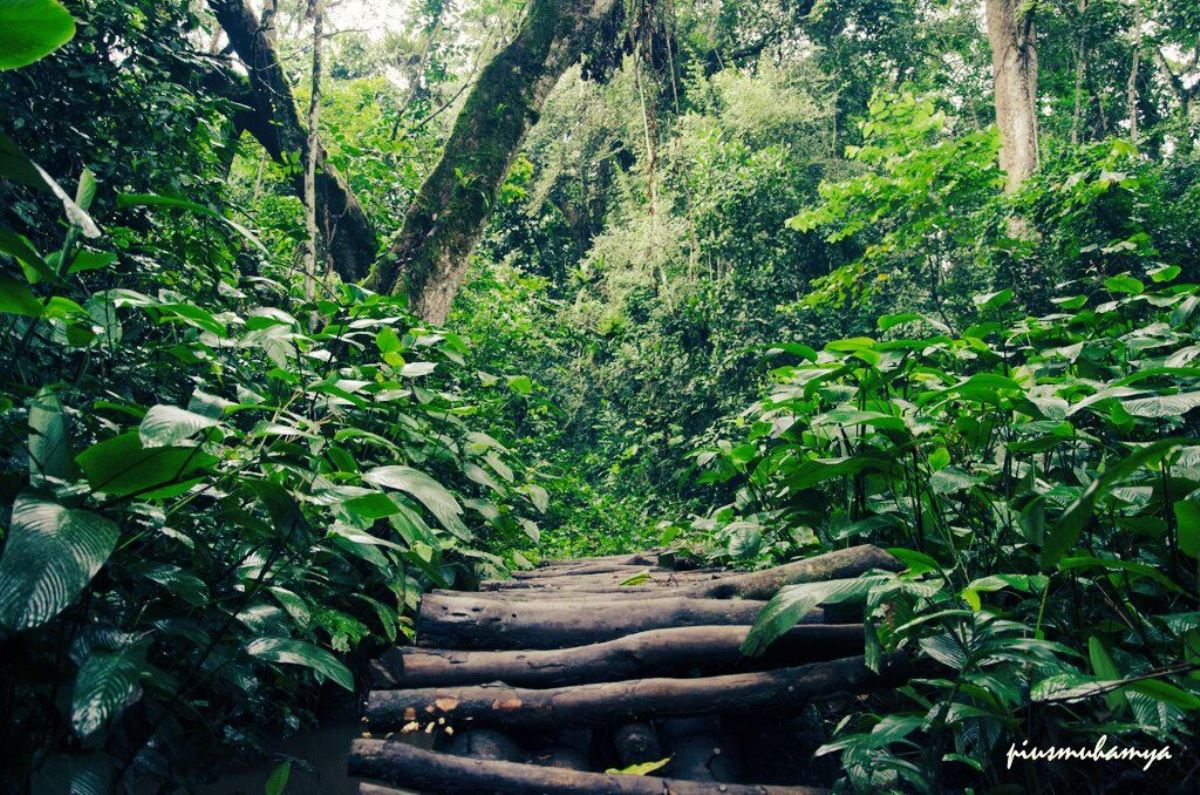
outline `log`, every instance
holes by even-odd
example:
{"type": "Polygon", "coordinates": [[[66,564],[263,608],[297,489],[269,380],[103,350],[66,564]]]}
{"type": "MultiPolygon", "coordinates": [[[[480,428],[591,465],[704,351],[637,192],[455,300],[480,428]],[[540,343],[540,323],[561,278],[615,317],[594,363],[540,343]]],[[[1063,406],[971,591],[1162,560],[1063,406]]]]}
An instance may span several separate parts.
{"type": "Polygon", "coordinates": [[[691,571],[656,570],[645,567],[635,567],[629,572],[595,573],[581,573],[572,575],[531,578],[527,577],[508,580],[488,580],[480,583],[480,591],[574,590],[603,592],[628,592],[639,588],[673,586],[705,583],[737,575],[741,573],[710,569],[691,571]],[[650,578],[646,582],[633,585],[620,585],[642,573],[648,574],[650,578]]]}
{"type": "Polygon", "coordinates": [[[556,567],[548,569],[536,569],[525,571],[515,571],[511,573],[515,580],[531,580],[538,581],[553,580],[590,575],[622,575],[629,577],[645,571],[658,572],[668,572],[672,570],[655,566],[633,565],[614,563],[593,563],[569,567],[556,567]]]}
{"type": "Polygon", "coordinates": [[[374,689],[468,685],[501,681],[513,686],[547,687],[654,676],[685,674],[695,669],[710,673],[727,673],[839,658],[862,652],[864,634],[862,624],[800,625],[776,641],[761,658],[745,658],[738,649],[750,627],[741,625],[721,626],[674,627],[632,634],[600,643],[564,649],[501,651],[436,650],[411,647],[393,647],[371,663],[371,682],[374,689]]]}
{"type": "MultiPolygon", "coordinates": [[[[349,764],[350,775],[367,777],[425,791],[441,793],[511,793],[549,795],[592,795],[596,793],[610,793],[614,795],[712,795],[712,784],[665,779],[659,777],[592,773],[508,762],[476,760],[424,751],[399,742],[360,739],[353,742],[349,764]]],[[[728,784],[720,791],[726,795],[823,795],[828,791],[813,788],[728,784]]],[[[362,784],[359,791],[365,795],[396,795],[394,790],[374,784],[362,784]]]]}
{"type": "Polygon", "coordinates": [[[658,556],[664,553],[671,552],[671,550],[650,550],[650,551],[628,554],[620,554],[574,558],[551,559],[538,564],[537,568],[542,569],[561,567],[573,567],[585,563],[615,563],[629,565],[655,566],[659,564],[658,556]]]}
{"type": "MultiPolygon", "coordinates": [[[[786,713],[796,711],[817,697],[867,688],[881,680],[865,666],[862,656],[849,658],[763,672],[724,675],[700,679],[653,678],[545,689],[513,688],[503,684],[370,692],[364,714],[369,726],[385,730],[416,720],[425,721],[444,717],[449,725],[502,725],[506,728],[537,728],[573,726],[719,713],[786,713]]],[[[893,658],[883,679],[891,679],[900,664],[893,658]]]]}
{"type": "MultiPolygon", "coordinates": [[[[472,595],[457,596],[425,596],[418,611],[417,636],[419,645],[429,648],[548,649],[584,645],[653,629],[710,625],[752,624],[765,602],[748,600],[713,600],[664,596],[633,601],[595,600],[540,600],[508,601],[482,600],[472,595]]],[[[824,623],[824,611],[817,609],[804,618],[804,623],[824,623]]]]}
{"type": "Polygon", "coordinates": [[[896,558],[874,545],[860,545],[767,569],[724,578],[712,583],[694,586],[684,589],[687,596],[717,599],[741,598],[746,599],[771,599],[784,585],[857,577],[873,569],[900,571],[905,567],[896,558]]]}

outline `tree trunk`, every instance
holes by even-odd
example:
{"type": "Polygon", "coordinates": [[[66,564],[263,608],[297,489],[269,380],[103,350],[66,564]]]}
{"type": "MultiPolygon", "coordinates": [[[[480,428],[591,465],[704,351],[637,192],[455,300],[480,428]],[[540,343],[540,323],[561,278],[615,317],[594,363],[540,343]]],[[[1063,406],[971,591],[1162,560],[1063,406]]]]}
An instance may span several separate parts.
{"type": "Polygon", "coordinates": [[[407,292],[412,310],[431,324],[444,323],[499,190],[522,141],[539,116],[546,97],[566,69],[578,61],[611,16],[624,8],[617,0],[530,0],[526,17],[514,39],[487,65],[468,95],[439,162],[423,184],[392,247],[376,263],[370,284],[378,291],[407,292]]]}
{"type": "MultiPolygon", "coordinates": [[[[712,783],[693,782],[645,776],[592,773],[508,762],[475,760],[429,752],[398,742],[361,739],[353,743],[349,767],[351,775],[364,776],[430,792],[476,795],[480,793],[537,793],[541,795],[591,795],[598,793],[623,795],[713,795],[712,783]]],[[[828,790],[803,787],[727,784],[720,791],[725,795],[824,795],[828,790]]],[[[362,783],[359,789],[360,795],[400,795],[400,791],[376,784],[362,783]]]]}
{"type": "Polygon", "coordinates": [[[324,13],[323,0],[309,0],[307,14],[312,20],[312,59],[311,92],[307,116],[308,130],[304,155],[304,199],[307,237],[304,261],[304,284],[305,298],[310,301],[315,298],[321,247],[321,233],[317,222],[316,175],[316,153],[320,151],[319,134],[319,116],[321,92],[322,54],[324,13]]]}
{"type": "Polygon", "coordinates": [[[883,677],[873,674],[860,656],[762,672],[734,674],[695,679],[652,678],[544,689],[515,688],[502,684],[441,688],[371,691],[363,714],[372,731],[398,728],[414,721],[424,722],[442,719],[456,727],[496,726],[537,729],[580,726],[693,715],[785,713],[800,709],[812,700],[837,694],[860,692],[894,676],[902,668],[900,657],[888,657],[883,677]]]}
{"type": "Polygon", "coordinates": [[[549,687],[652,676],[684,675],[698,671],[721,674],[831,659],[863,652],[864,637],[862,624],[799,625],[774,642],[762,657],[748,659],[739,650],[750,627],[737,625],[721,626],[675,627],[628,635],[604,642],[563,649],[498,651],[437,650],[411,647],[393,647],[371,663],[371,685],[377,689],[484,684],[499,681],[521,687],[549,687]]]}
{"type": "Polygon", "coordinates": [[[1142,12],[1140,0],[1134,0],[1133,32],[1135,40],[1133,49],[1130,73],[1127,84],[1127,115],[1131,141],[1136,148],[1139,142],[1138,115],[1139,94],[1137,84],[1139,73],[1143,37],[1142,32],[1142,12]]]}
{"type": "MultiPolygon", "coordinates": [[[[235,114],[239,125],[254,135],[275,161],[284,164],[306,161],[308,142],[289,84],[280,65],[273,43],[274,29],[272,24],[261,24],[247,0],[209,0],[210,6],[248,72],[251,92],[238,100],[252,107],[252,112],[235,114]]],[[[355,281],[366,276],[378,251],[375,233],[361,206],[340,174],[327,160],[323,147],[318,146],[315,159],[315,187],[318,221],[333,267],[344,280],[355,281]]],[[[304,170],[292,168],[292,178],[296,195],[303,196],[304,170]]]]}
{"type": "MultiPolygon", "coordinates": [[[[716,600],[669,596],[645,598],[639,601],[610,601],[602,597],[589,600],[511,601],[481,600],[468,593],[461,596],[426,596],[421,602],[417,624],[418,643],[428,648],[539,649],[563,648],[601,642],[634,633],[656,629],[711,625],[751,625],[766,602],[749,600],[716,600]]],[[[824,623],[824,611],[816,610],[805,618],[805,623],[824,623]]]]}
{"type": "Polygon", "coordinates": [[[1034,15],[1022,0],[985,0],[987,31],[992,57],[996,119],[1001,141],[1000,166],[1006,173],[1006,191],[1012,193],[1038,168],[1037,86],[1038,72],[1034,15]]]}

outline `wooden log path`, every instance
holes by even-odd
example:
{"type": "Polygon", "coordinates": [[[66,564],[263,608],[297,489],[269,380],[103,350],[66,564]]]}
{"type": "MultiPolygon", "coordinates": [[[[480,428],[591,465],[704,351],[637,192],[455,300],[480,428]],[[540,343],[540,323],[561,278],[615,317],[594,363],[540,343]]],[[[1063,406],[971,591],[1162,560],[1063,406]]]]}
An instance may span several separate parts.
{"type": "Polygon", "coordinates": [[[686,569],[687,561],[667,552],[552,561],[505,581],[483,582],[478,592],[432,591],[423,598],[417,618],[417,646],[395,647],[371,663],[371,688],[363,708],[364,735],[353,743],[348,770],[361,780],[360,795],[398,795],[402,793],[669,793],[806,794],[826,791],[806,779],[807,757],[799,751],[791,766],[798,780],[779,780],[780,764],[756,765],[757,742],[739,740],[739,727],[779,727],[782,748],[794,748],[788,731],[810,737],[814,727],[794,728],[814,702],[857,695],[892,682],[902,674],[903,661],[889,659],[881,677],[868,669],[863,660],[863,627],[852,608],[829,606],[815,609],[759,658],[745,658],[738,649],[763,604],[783,585],[855,577],[876,569],[899,570],[899,562],[878,548],[864,544],[757,572],[686,569]],[[664,763],[643,775],[619,771],[653,762],[664,763]]]}

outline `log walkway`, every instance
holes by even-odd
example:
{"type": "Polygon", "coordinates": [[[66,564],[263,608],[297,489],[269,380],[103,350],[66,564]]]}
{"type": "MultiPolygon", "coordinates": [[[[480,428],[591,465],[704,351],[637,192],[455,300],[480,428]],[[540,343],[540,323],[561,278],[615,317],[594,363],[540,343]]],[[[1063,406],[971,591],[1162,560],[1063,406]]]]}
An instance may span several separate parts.
{"type": "Polygon", "coordinates": [[[423,598],[417,617],[417,646],[393,648],[372,663],[370,692],[364,707],[364,736],[353,744],[348,766],[363,795],[414,793],[644,793],[805,794],[826,791],[809,785],[819,776],[809,765],[812,750],[825,739],[813,704],[840,696],[854,696],[885,683],[896,671],[877,676],[864,666],[861,617],[843,607],[816,609],[758,659],[745,658],[738,649],[764,602],[785,584],[854,577],[874,569],[897,570],[898,562],[877,547],[860,545],[755,573],[691,569],[670,554],[637,554],[550,562],[507,581],[483,582],[479,592],[432,591],[423,598]],[[664,762],[642,776],[628,771],[632,765],[664,762]]]}

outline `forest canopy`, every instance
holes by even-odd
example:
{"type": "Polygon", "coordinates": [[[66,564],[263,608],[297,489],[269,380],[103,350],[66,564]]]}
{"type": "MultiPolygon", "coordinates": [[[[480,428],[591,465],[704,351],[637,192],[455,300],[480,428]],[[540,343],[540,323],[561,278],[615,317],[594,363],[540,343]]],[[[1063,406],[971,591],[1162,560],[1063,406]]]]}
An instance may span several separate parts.
{"type": "Polygon", "coordinates": [[[258,759],[279,734],[303,732],[364,687],[369,660],[414,636],[418,604],[432,590],[468,590],[547,560],[668,549],[714,567],[753,571],[865,543],[888,550],[900,570],[781,588],[757,617],[741,651],[761,656],[817,605],[859,604],[872,671],[901,653],[917,673],[901,687],[812,712],[811,729],[792,749],[817,785],[843,792],[1192,791],[1197,785],[1200,667],[1200,1],[1182,0],[0,0],[0,734],[3,792],[181,791],[213,777],[215,760],[258,759]],[[1093,746],[1101,735],[1122,746],[1173,751],[1156,764],[1005,761],[1010,746],[1093,746]]]}

